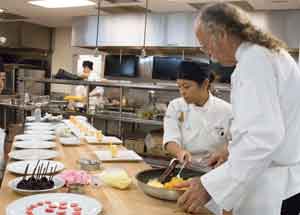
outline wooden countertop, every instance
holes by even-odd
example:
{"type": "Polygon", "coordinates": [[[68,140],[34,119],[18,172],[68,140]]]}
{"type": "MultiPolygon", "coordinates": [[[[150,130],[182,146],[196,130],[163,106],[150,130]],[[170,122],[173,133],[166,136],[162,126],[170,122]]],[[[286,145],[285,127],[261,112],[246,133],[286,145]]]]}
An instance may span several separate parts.
{"type": "MultiPolygon", "coordinates": [[[[183,215],[188,213],[181,212],[177,207],[175,202],[164,201],[153,198],[146,195],[138,188],[134,176],[140,171],[151,167],[143,162],[134,163],[127,162],[129,163],[104,163],[101,167],[121,167],[127,170],[128,174],[134,179],[134,181],[129,190],[120,190],[104,186],[100,187],[87,186],[85,195],[93,197],[102,203],[104,210],[103,215],[139,215],[141,214],[146,215],[183,215]]],[[[64,163],[66,169],[79,169],[79,165],[77,163],[80,153],[91,152],[106,147],[104,146],[99,146],[84,144],[80,146],[70,146],[64,147],[58,143],[57,146],[57,150],[62,154],[56,160],[64,163]]],[[[10,203],[22,197],[22,196],[12,191],[8,186],[8,182],[17,176],[5,170],[2,186],[0,190],[0,215],[5,214],[6,206],[10,203]]],[[[199,215],[212,215],[205,208],[199,215]]]]}

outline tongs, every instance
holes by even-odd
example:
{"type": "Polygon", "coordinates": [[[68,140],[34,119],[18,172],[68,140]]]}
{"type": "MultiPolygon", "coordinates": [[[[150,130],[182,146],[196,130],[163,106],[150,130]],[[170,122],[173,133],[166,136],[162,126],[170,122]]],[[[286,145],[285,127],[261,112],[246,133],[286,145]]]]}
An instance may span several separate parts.
{"type": "Polygon", "coordinates": [[[181,162],[177,159],[175,158],[171,160],[167,168],[166,169],[161,175],[158,180],[160,181],[158,182],[164,183],[168,182],[173,176],[180,177],[180,175],[186,164],[186,162],[182,165],[177,175],[176,176],[174,170],[175,172],[176,166],[181,162]]]}

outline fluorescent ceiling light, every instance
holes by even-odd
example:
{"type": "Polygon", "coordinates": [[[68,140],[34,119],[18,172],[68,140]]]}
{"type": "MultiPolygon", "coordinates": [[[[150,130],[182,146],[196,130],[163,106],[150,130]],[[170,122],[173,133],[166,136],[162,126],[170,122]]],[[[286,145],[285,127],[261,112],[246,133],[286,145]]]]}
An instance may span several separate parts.
{"type": "Polygon", "coordinates": [[[91,6],[96,5],[96,3],[92,1],[88,0],[37,0],[35,1],[29,1],[30,4],[36,5],[41,7],[50,8],[63,8],[74,7],[91,6]]]}

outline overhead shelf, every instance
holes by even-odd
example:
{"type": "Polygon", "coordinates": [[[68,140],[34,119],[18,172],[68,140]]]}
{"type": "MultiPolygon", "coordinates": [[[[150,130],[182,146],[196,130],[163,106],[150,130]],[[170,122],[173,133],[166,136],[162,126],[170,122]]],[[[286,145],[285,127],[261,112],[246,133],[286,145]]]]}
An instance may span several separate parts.
{"type": "Polygon", "coordinates": [[[134,83],[130,81],[118,81],[106,80],[97,82],[93,81],[83,81],[71,80],[51,79],[43,79],[41,80],[29,78],[20,78],[17,80],[24,81],[30,81],[40,83],[48,83],[59,84],[74,85],[95,86],[111,87],[128,88],[146,90],[151,90],[172,91],[178,91],[178,88],[176,84],[157,83],[134,83]]]}

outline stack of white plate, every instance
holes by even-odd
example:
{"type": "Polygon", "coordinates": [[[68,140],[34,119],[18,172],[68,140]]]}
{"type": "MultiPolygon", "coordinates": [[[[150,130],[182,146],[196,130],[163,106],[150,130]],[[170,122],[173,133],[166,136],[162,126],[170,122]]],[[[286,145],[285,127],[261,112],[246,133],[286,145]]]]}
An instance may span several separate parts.
{"type": "MultiPolygon", "coordinates": [[[[29,167],[27,173],[29,175],[31,175],[33,172],[35,167],[36,167],[38,160],[28,160],[24,161],[18,161],[10,163],[7,166],[7,170],[13,173],[17,174],[24,175],[26,167],[29,163],[29,167]]],[[[51,173],[51,167],[53,172],[55,169],[55,173],[62,171],[64,168],[64,164],[60,162],[56,161],[44,160],[40,160],[39,162],[39,166],[43,165],[45,168],[49,162],[49,166],[46,173],[49,174],[51,173]],[[56,167],[56,170],[55,168],[56,167]]]]}
{"type": "Polygon", "coordinates": [[[26,140],[22,141],[17,141],[14,143],[14,147],[24,149],[47,149],[54,148],[56,147],[56,143],[54,142],[47,141],[31,140],[26,140]]]}
{"type": "Polygon", "coordinates": [[[53,150],[39,149],[26,149],[22,150],[15,150],[11,152],[8,154],[11,159],[20,160],[44,160],[51,159],[55,158],[59,156],[59,154],[58,152],[53,150]]]}
{"type": "Polygon", "coordinates": [[[23,134],[19,135],[16,135],[15,139],[18,141],[18,140],[23,141],[39,140],[48,141],[54,140],[56,137],[56,136],[49,134],[23,134]]]}

